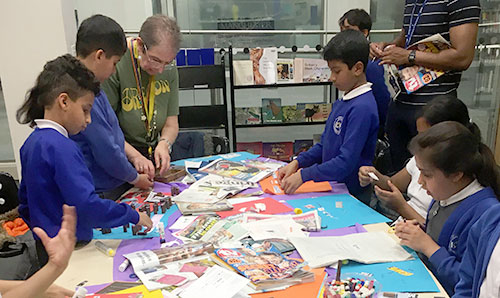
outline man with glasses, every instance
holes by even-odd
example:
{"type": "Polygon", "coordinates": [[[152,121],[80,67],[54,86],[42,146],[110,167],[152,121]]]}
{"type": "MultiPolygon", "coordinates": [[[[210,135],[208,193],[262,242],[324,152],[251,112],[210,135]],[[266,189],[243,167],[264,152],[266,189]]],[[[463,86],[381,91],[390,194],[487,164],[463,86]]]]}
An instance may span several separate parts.
{"type": "Polygon", "coordinates": [[[153,179],[156,168],[162,174],[169,168],[171,149],[179,131],[178,120],[179,109],[178,98],[178,75],[177,70],[173,62],[179,49],[180,41],[180,30],[175,20],[163,15],[155,15],[148,18],[142,25],[137,38],[130,38],[127,42],[127,51],[116,67],[116,72],[106,81],[102,85],[111,105],[116,113],[125,137],[125,152],[139,173],[146,173],[153,179]]]}

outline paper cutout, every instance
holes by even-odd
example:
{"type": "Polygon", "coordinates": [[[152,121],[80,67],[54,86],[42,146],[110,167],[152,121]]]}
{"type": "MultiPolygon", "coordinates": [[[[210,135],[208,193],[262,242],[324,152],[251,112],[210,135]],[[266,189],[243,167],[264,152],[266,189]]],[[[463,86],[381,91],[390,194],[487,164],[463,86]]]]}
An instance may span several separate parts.
{"type": "Polygon", "coordinates": [[[414,274],[410,272],[408,272],[406,271],[394,266],[392,266],[388,268],[387,269],[395,272],[400,274],[404,276],[410,276],[414,274]]]}
{"type": "MultiPolygon", "coordinates": [[[[325,181],[326,182],[321,182],[307,181],[300,186],[295,192],[296,193],[324,192],[332,191],[332,187],[329,182],[325,181]]],[[[276,173],[260,181],[259,183],[263,191],[266,193],[277,195],[283,195],[285,194],[283,190],[279,184],[276,173]]]]}
{"type": "Polygon", "coordinates": [[[240,213],[239,209],[245,208],[248,210],[255,209],[255,205],[261,203],[265,204],[266,208],[265,211],[259,212],[262,214],[277,214],[282,213],[289,212],[293,211],[293,209],[273,199],[269,198],[262,199],[233,205],[233,210],[217,212],[217,213],[221,218],[225,218],[240,213]]]}

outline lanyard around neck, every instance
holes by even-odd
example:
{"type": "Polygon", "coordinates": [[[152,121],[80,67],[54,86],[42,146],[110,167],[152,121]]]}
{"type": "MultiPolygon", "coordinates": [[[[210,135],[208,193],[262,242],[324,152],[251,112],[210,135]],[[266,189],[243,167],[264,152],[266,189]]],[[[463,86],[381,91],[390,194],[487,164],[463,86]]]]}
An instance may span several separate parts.
{"type": "Polygon", "coordinates": [[[144,96],[142,89],[142,83],[141,72],[137,57],[138,55],[138,50],[137,46],[136,39],[131,39],[128,45],[130,52],[134,75],[138,91],[138,94],[142,108],[145,117],[144,122],[145,120],[146,129],[149,131],[154,113],[155,95],[155,80],[154,76],[150,76],[148,84],[146,91],[146,96],[144,96]]]}
{"type": "Polygon", "coordinates": [[[410,18],[409,27],[406,37],[405,44],[405,48],[409,48],[407,47],[409,46],[415,30],[422,13],[425,6],[428,0],[424,0],[419,10],[418,14],[414,20],[415,9],[416,9],[418,0],[415,0],[410,18]]]}

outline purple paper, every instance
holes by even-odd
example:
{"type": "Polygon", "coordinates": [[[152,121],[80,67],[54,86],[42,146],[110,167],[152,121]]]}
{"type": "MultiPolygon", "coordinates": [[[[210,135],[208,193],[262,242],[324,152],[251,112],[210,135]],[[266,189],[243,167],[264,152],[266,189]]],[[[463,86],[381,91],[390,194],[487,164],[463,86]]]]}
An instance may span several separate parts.
{"type": "Polygon", "coordinates": [[[164,183],[158,182],[154,182],[153,191],[158,192],[163,192],[170,193],[171,191],[171,187],[173,186],[177,186],[181,192],[189,187],[189,185],[182,183],[178,182],[164,183]]]}
{"type": "MultiPolygon", "coordinates": [[[[345,184],[331,181],[329,182],[332,187],[332,191],[326,192],[318,192],[304,193],[288,195],[274,195],[266,193],[258,197],[269,197],[274,199],[278,201],[283,200],[288,200],[299,199],[319,197],[323,196],[327,196],[337,194],[348,194],[347,188],[345,184]]],[[[253,188],[245,190],[240,193],[247,194],[262,190],[260,187],[258,188],[253,188]]]]}
{"type": "Polygon", "coordinates": [[[316,237],[337,236],[342,236],[350,234],[367,232],[367,230],[360,224],[357,223],[353,226],[342,228],[327,230],[323,230],[319,232],[312,232],[308,235],[311,237],[316,237]]]}
{"type": "Polygon", "coordinates": [[[111,284],[112,283],[103,283],[105,284],[93,285],[89,286],[85,286],[85,290],[86,289],[88,294],[93,294],[99,291],[107,286],[111,284]]]}

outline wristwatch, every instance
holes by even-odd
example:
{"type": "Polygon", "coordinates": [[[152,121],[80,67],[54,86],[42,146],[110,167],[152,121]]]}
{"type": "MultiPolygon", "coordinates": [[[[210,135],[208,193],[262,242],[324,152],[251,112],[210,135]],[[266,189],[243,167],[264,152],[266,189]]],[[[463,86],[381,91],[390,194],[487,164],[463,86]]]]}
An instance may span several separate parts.
{"type": "Polygon", "coordinates": [[[162,141],[165,141],[166,142],[168,146],[169,154],[172,152],[172,145],[170,141],[166,138],[159,138],[158,141],[158,143],[162,141]]]}
{"type": "Polygon", "coordinates": [[[408,56],[408,61],[410,65],[414,65],[415,64],[416,54],[416,50],[412,50],[412,52],[411,50],[408,56]]]}

